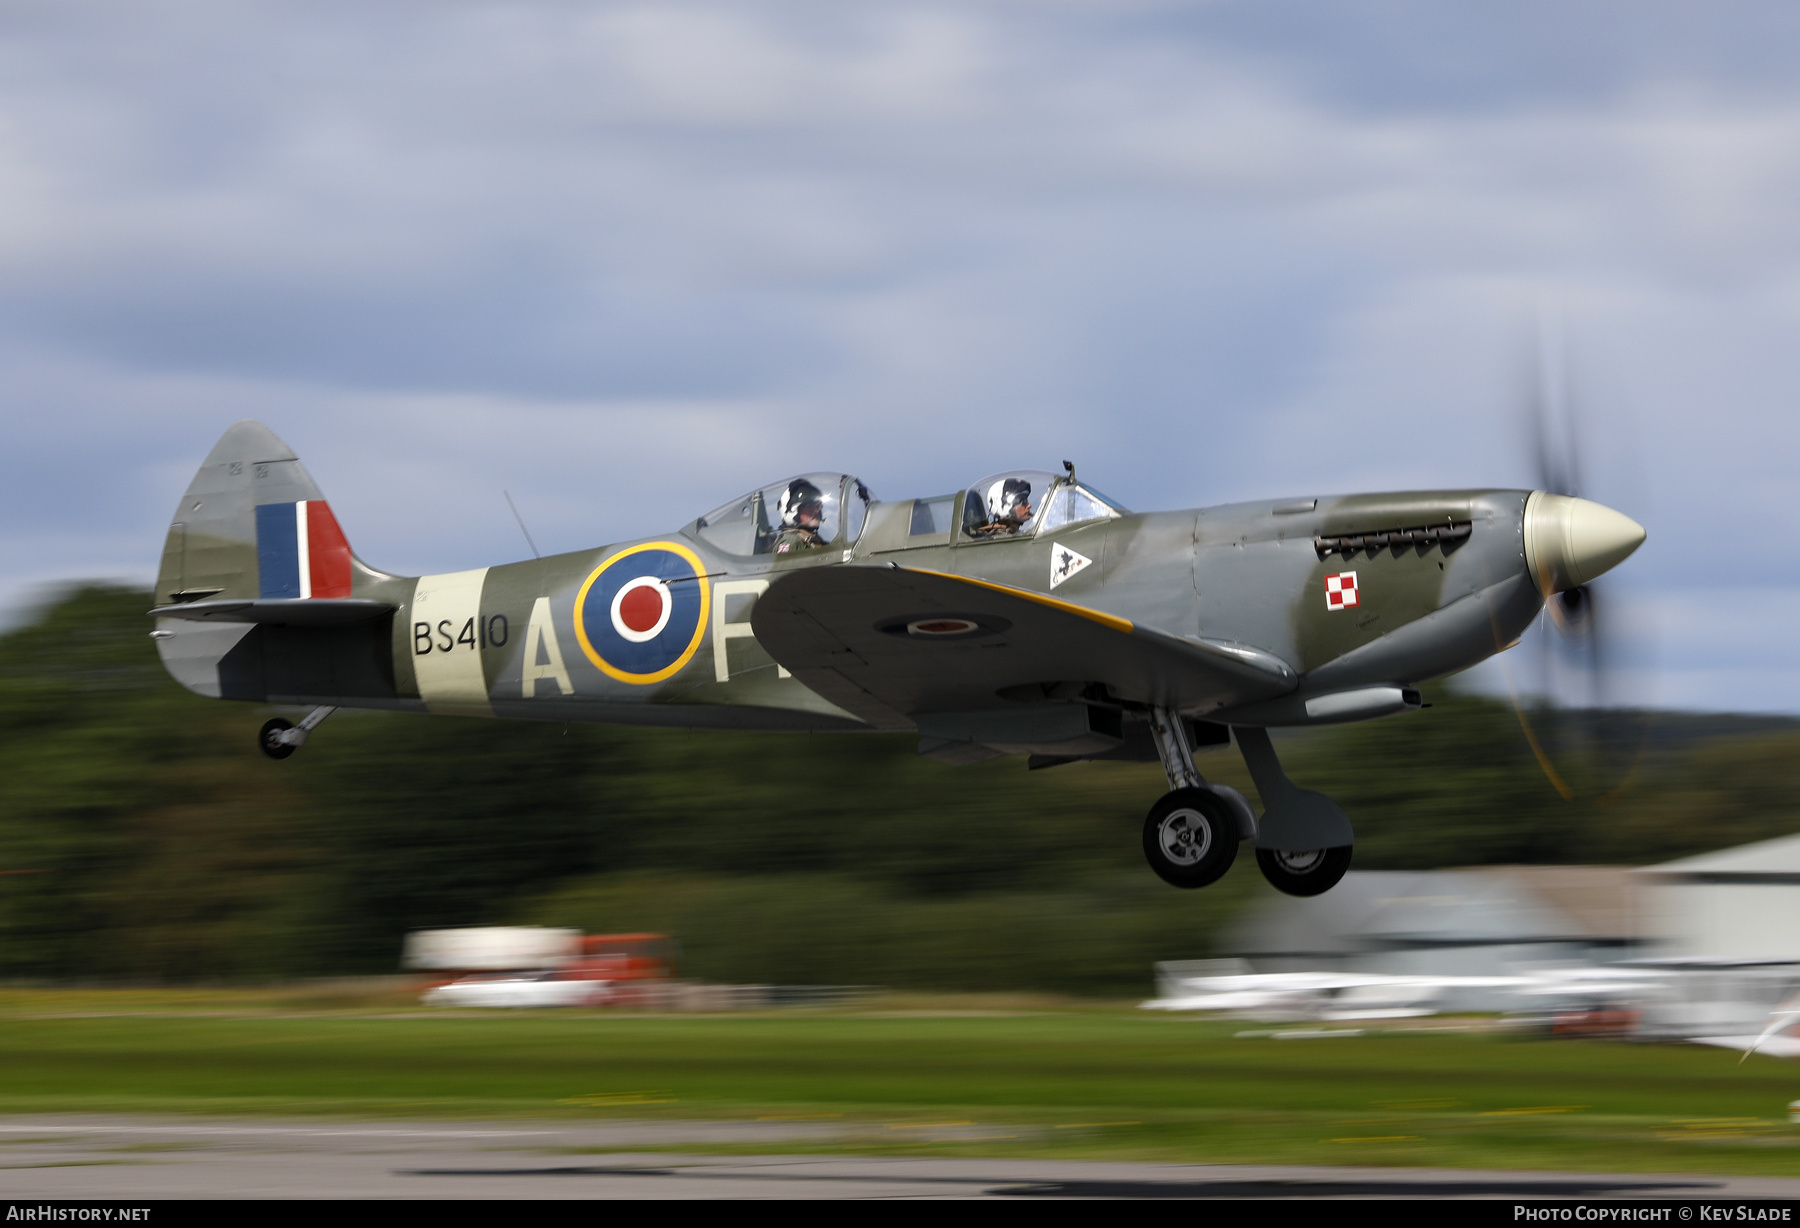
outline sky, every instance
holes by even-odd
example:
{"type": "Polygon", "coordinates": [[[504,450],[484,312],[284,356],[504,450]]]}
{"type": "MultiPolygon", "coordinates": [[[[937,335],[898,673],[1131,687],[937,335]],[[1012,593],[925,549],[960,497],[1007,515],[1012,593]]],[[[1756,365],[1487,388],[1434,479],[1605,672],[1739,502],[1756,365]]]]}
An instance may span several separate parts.
{"type": "MultiPolygon", "coordinates": [[[[853,471],[881,498],[943,493],[1001,468],[1077,466],[1097,486],[1139,510],[1368,490],[1535,484],[1527,411],[1534,371],[1575,424],[1584,493],[1634,516],[1650,537],[1603,594],[1623,701],[1693,709],[1800,712],[1794,463],[1800,378],[1800,9],[1781,3],[1465,3],[1092,0],[566,3],[11,0],[0,15],[0,598],[14,617],[79,578],[149,582],[175,501],[220,432],[239,417],[265,420],[303,457],[361,556],[391,572],[430,573],[508,561],[528,553],[503,489],[547,553],[667,530],[751,488],[803,470],[853,471]]],[[[1512,685],[1541,676],[1520,651],[1512,685]]]]}

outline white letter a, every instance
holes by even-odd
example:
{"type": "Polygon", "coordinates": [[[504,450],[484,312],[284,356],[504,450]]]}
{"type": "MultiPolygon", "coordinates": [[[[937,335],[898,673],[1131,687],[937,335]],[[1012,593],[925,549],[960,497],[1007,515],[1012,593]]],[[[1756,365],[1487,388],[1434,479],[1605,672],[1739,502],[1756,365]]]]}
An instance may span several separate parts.
{"type": "Polygon", "coordinates": [[[522,666],[522,697],[535,698],[536,682],[540,679],[554,679],[563,695],[572,694],[573,689],[556,636],[548,598],[538,596],[532,610],[525,645],[522,666]],[[540,643],[547,653],[548,661],[542,664],[538,662],[540,643]]]}

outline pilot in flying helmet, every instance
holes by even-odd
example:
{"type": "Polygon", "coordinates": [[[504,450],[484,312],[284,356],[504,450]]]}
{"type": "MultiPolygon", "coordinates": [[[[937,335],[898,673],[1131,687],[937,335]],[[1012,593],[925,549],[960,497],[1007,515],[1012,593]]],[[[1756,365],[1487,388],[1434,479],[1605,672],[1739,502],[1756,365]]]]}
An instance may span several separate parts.
{"type": "Polygon", "coordinates": [[[798,478],[789,483],[779,502],[778,509],[781,527],[772,544],[772,552],[778,554],[820,548],[827,544],[821,535],[824,512],[824,496],[819,487],[806,478],[798,478]]]}
{"type": "Polygon", "coordinates": [[[1009,477],[994,482],[988,490],[986,498],[989,522],[973,531],[980,536],[1004,536],[1015,535],[1022,531],[1033,515],[1030,481],[1017,477],[1009,477]]]}

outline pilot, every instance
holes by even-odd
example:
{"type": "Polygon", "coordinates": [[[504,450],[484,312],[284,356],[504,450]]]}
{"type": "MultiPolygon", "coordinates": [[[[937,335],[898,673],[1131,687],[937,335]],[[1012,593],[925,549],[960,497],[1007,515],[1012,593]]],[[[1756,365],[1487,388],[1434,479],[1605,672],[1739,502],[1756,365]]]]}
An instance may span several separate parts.
{"type": "Polygon", "coordinates": [[[1013,477],[1004,479],[993,484],[987,494],[988,522],[972,530],[974,535],[984,537],[1002,537],[1016,535],[1023,530],[1034,514],[1030,499],[1032,486],[1025,479],[1013,477]]]}
{"type": "Polygon", "coordinates": [[[789,484],[778,505],[781,526],[770,547],[776,555],[821,548],[827,544],[821,535],[824,508],[823,495],[820,489],[807,479],[799,478],[789,484]]]}

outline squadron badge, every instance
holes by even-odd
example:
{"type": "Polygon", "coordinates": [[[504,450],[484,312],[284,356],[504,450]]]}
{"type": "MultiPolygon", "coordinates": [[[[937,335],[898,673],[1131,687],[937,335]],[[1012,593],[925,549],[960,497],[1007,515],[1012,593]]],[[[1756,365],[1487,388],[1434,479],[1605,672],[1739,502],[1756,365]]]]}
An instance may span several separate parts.
{"type": "Polygon", "coordinates": [[[606,559],[584,582],[575,601],[575,628],[581,648],[592,663],[610,678],[635,685],[653,684],[673,676],[692,659],[705,633],[710,593],[697,555],[677,542],[652,542],[630,547],[606,559]]]}
{"type": "Polygon", "coordinates": [[[1324,581],[1327,609],[1333,611],[1359,606],[1359,598],[1356,572],[1349,571],[1326,576],[1324,581]]]}
{"type": "Polygon", "coordinates": [[[1051,564],[1050,587],[1054,588],[1091,564],[1090,559],[1064,546],[1053,544],[1051,550],[1051,564]]]}

